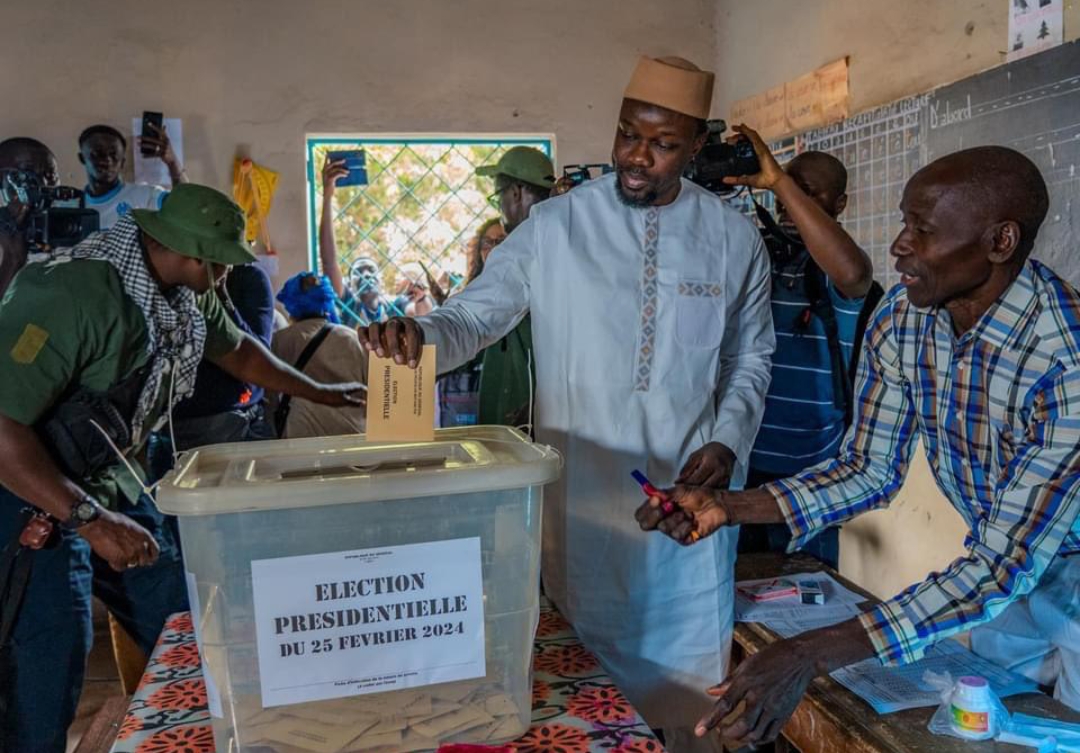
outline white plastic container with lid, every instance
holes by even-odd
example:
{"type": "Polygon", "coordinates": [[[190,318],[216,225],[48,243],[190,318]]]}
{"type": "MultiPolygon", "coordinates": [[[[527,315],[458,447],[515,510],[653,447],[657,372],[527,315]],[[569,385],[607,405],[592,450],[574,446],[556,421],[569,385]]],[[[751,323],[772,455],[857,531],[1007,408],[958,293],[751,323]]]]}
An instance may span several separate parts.
{"type": "Polygon", "coordinates": [[[985,678],[977,676],[964,676],[959,678],[953,689],[950,702],[950,725],[954,733],[961,737],[971,740],[984,740],[994,738],[998,732],[995,714],[995,706],[993,692],[985,678]]]}
{"type": "Polygon", "coordinates": [[[374,750],[397,753],[434,749],[446,742],[493,744],[518,738],[530,723],[532,644],[537,622],[542,486],[559,478],[560,455],[505,426],[439,430],[433,443],[371,444],[356,436],[218,445],[187,452],[161,485],[156,503],[162,512],[178,516],[190,597],[206,675],[216,747],[219,751],[340,753],[374,750]]]}

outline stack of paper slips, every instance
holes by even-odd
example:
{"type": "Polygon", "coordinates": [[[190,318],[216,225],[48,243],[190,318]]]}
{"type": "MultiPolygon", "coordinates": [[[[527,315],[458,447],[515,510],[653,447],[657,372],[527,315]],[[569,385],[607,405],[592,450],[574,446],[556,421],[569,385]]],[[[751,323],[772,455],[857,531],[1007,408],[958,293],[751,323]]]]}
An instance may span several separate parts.
{"type": "Polygon", "coordinates": [[[515,701],[490,683],[466,682],[409,690],[262,709],[256,696],[237,703],[240,720],[238,735],[241,746],[265,753],[408,753],[436,749],[446,741],[494,744],[518,738],[527,730],[529,719],[515,701]]]}

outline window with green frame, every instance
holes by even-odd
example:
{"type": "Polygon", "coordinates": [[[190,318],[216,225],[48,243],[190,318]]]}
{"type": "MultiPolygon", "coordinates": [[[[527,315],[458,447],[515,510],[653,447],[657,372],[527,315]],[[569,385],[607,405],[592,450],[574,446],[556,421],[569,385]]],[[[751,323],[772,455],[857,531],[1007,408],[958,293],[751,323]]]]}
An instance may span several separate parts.
{"type": "Polygon", "coordinates": [[[533,146],[553,157],[553,138],[545,136],[484,137],[319,135],[307,137],[308,208],[310,264],[312,270],[319,270],[319,221],[323,198],[321,173],[328,151],[364,150],[368,182],[365,186],[337,187],[334,198],[334,228],[338,264],[347,282],[352,263],[367,256],[377,264],[383,292],[392,306],[397,292],[424,267],[452,290],[461,286],[466,273],[466,246],[482,223],[499,215],[487,199],[494,190],[493,179],[476,177],[476,167],[496,162],[505,150],[518,145],[533,146]]]}

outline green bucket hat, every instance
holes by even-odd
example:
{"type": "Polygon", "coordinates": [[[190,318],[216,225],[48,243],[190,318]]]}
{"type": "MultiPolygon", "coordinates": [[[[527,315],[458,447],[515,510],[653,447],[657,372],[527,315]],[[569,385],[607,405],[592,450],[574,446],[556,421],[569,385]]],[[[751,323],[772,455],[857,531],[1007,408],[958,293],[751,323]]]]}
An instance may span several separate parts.
{"type": "Polygon", "coordinates": [[[480,166],[476,171],[477,176],[493,177],[502,175],[544,188],[551,188],[555,185],[554,167],[550,158],[538,149],[524,146],[516,146],[506,151],[495,165],[480,166]]]}
{"type": "Polygon", "coordinates": [[[158,211],[139,209],[131,210],[132,218],[143,231],[171,250],[182,255],[224,265],[237,265],[251,262],[256,259],[245,240],[245,216],[240,207],[220,191],[206,186],[188,183],[178,185],[169,193],[158,211]]]}

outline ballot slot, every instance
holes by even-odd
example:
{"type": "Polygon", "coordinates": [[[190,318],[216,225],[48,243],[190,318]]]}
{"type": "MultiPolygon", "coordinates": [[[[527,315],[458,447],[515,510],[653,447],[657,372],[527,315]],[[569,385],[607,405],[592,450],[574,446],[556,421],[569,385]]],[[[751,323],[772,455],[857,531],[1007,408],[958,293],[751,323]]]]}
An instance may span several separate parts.
{"type": "Polygon", "coordinates": [[[379,445],[370,447],[356,447],[310,456],[291,454],[277,454],[261,458],[238,458],[230,461],[221,474],[221,485],[315,479],[369,476],[388,473],[488,466],[494,462],[493,454],[479,442],[448,442],[379,445]]]}
{"type": "Polygon", "coordinates": [[[434,458],[432,459],[401,459],[363,465],[356,464],[327,466],[313,469],[301,469],[282,471],[279,476],[283,480],[319,477],[326,478],[338,476],[349,476],[379,472],[400,471],[410,471],[439,468],[445,468],[447,464],[446,458],[434,458]]]}
{"type": "Polygon", "coordinates": [[[511,489],[548,483],[548,477],[561,471],[561,457],[552,448],[532,443],[521,433],[505,427],[470,427],[466,429],[437,430],[435,442],[367,442],[363,435],[355,435],[260,442],[254,451],[252,443],[234,443],[200,447],[182,454],[164,482],[170,491],[157,497],[156,504],[163,513],[182,516],[358,503],[414,497],[418,495],[465,494],[495,489],[511,489]],[[302,495],[275,493],[279,483],[297,489],[310,483],[316,483],[302,495]]]}

